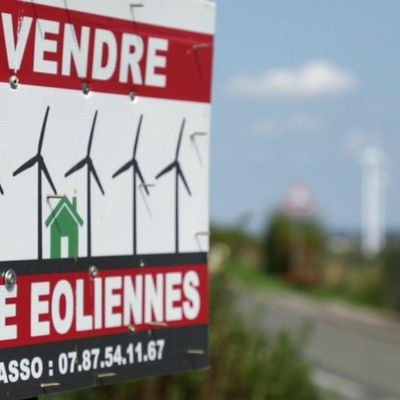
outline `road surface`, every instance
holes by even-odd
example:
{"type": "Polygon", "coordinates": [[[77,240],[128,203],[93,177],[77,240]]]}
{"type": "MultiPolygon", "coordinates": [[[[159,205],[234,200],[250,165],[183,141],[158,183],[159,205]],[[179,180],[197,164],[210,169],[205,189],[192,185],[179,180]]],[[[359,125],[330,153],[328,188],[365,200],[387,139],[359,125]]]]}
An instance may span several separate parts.
{"type": "Polygon", "coordinates": [[[303,337],[305,354],[313,368],[313,379],[315,384],[325,391],[334,394],[333,399],[362,400],[400,400],[400,320],[391,315],[385,315],[351,306],[328,302],[319,303],[297,294],[276,291],[265,293],[240,287],[241,299],[239,306],[248,316],[248,310],[254,310],[257,314],[256,320],[261,324],[261,328],[268,332],[276,332],[283,329],[287,329],[299,337],[303,337]]]}

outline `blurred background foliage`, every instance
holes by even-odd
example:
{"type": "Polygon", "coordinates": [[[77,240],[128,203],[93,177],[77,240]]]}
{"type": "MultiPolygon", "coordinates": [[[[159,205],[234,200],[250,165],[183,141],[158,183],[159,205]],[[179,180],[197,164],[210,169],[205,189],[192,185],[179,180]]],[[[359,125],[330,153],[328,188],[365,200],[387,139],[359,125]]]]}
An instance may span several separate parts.
{"type": "MultiPolygon", "coordinates": [[[[211,298],[212,298],[210,339],[211,349],[211,368],[206,371],[188,373],[180,375],[156,378],[99,388],[94,390],[71,392],[60,395],[50,396],[49,400],[105,400],[111,399],[126,400],[130,399],[151,400],[167,399],[174,400],[237,400],[241,399],[252,400],[312,400],[320,398],[310,380],[310,371],[302,356],[300,343],[284,332],[271,336],[266,335],[246,323],[235,306],[235,295],[230,279],[222,268],[218,273],[214,273],[211,280],[211,298]]],[[[235,233],[226,233],[232,245],[236,245],[237,241],[242,239],[235,233]]],[[[253,243],[251,239],[245,238],[244,243],[248,244],[253,243]]]]}
{"type": "Polygon", "coordinates": [[[335,234],[329,233],[316,217],[304,218],[297,218],[284,214],[280,210],[268,218],[263,235],[258,236],[247,233],[239,227],[223,229],[217,228],[213,230],[213,247],[219,251],[224,250],[228,273],[234,278],[251,285],[268,288],[272,287],[296,291],[320,299],[335,299],[363,306],[400,311],[400,238],[395,235],[389,236],[387,245],[381,253],[373,257],[366,257],[362,254],[359,236],[335,234]]]}
{"type": "Polygon", "coordinates": [[[303,344],[301,339],[292,337],[286,332],[269,334],[257,329],[257,311],[245,316],[236,303],[238,287],[268,291],[274,290],[299,293],[319,301],[332,300],[395,311],[400,311],[400,241],[393,237],[384,251],[376,257],[366,258],[361,254],[359,239],[351,237],[339,238],[326,232],[322,223],[315,218],[295,218],[278,211],[267,221],[264,234],[259,236],[246,232],[244,221],[233,227],[212,227],[212,248],[210,253],[212,316],[210,335],[211,349],[210,370],[144,380],[89,390],[50,396],[50,400],[104,400],[108,399],[171,400],[264,400],[309,400],[318,399],[322,396],[312,384],[311,371],[302,354],[303,344]]]}

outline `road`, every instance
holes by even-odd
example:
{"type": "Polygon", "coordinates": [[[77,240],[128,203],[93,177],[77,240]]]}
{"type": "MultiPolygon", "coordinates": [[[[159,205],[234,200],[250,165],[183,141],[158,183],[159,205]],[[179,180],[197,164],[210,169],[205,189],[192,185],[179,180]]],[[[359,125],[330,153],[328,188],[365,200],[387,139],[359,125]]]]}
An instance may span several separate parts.
{"type": "Polygon", "coordinates": [[[400,400],[400,320],[392,315],[382,315],[376,312],[337,303],[326,302],[320,303],[300,295],[283,292],[271,292],[267,293],[241,288],[239,308],[248,315],[248,310],[254,310],[257,314],[256,320],[266,332],[276,332],[283,329],[287,329],[304,340],[304,353],[313,368],[313,379],[315,384],[325,391],[335,394],[334,399],[359,400],[400,400]]]}

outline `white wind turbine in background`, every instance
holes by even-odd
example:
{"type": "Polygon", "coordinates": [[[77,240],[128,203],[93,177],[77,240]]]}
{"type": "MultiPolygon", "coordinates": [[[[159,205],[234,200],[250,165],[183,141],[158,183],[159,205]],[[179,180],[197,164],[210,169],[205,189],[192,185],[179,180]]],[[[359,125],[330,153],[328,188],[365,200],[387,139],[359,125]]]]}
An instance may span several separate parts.
{"type": "Polygon", "coordinates": [[[364,148],[360,152],[360,157],[362,172],[361,214],[362,222],[362,251],[366,257],[374,257],[382,250],[386,243],[386,169],[387,157],[383,150],[377,146],[369,146],[364,148]]]}

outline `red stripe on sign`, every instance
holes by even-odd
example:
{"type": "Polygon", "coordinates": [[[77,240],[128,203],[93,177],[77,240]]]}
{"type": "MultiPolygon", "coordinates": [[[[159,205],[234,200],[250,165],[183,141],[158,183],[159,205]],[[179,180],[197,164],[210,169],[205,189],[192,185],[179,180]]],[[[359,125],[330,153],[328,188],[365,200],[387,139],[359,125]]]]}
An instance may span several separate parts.
{"type": "Polygon", "coordinates": [[[139,96],[155,98],[193,101],[209,103],[211,99],[211,91],[213,48],[213,36],[112,18],[13,0],[1,0],[0,5],[0,81],[7,81],[15,73],[22,84],[68,89],[81,90],[83,82],[88,82],[92,91],[127,95],[134,90],[139,96]]]}
{"type": "Polygon", "coordinates": [[[208,324],[209,318],[208,272],[206,265],[183,266],[124,270],[112,270],[102,271],[94,278],[87,272],[35,275],[18,277],[17,285],[12,291],[0,285],[0,348],[5,348],[94,337],[140,331],[175,328],[208,324]]]}

